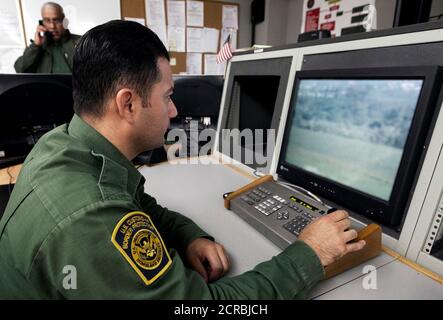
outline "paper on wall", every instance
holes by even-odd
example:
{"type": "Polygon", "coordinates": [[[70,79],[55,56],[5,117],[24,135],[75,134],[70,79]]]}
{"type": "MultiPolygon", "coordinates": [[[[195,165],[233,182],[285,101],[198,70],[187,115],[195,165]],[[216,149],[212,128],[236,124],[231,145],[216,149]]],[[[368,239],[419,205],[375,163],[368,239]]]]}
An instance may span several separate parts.
{"type": "Polygon", "coordinates": [[[207,75],[224,75],[225,68],[226,66],[226,62],[219,64],[218,64],[216,59],[217,55],[215,54],[205,54],[204,57],[204,74],[207,75]]]}
{"type": "Polygon", "coordinates": [[[184,52],[186,51],[185,40],[185,28],[182,27],[168,26],[168,45],[169,51],[180,52],[184,52]]]}
{"type": "Polygon", "coordinates": [[[203,27],[204,25],[204,5],[202,1],[192,1],[188,0],[186,3],[186,12],[187,26],[192,26],[203,27]]]}
{"type": "Polygon", "coordinates": [[[203,43],[202,38],[203,40],[203,28],[197,28],[189,27],[188,26],[186,35],[187,43],[187,52],[199,52],[197,53],[203,52],[202,43],[203,43]]]}
{"type": "Polygon", "coordinates": [[[202,74],[202,54],[200,53],[187,53],[186,63],[187,69],[186,67],[187,74],[202,74]]]}
{"type": "Polygon", "coordinates": [[[168,2],[167,0],[167,12],[168,26],[184,27],[186,26],[185,17],[185,1],[173,1],[169,0],[168,2]]]}
{"type": "Polygon", "coordinates": [[[222,10],[222,27],[225,28],[229,28],[238,29],[238,10],[237,6],[225,5],[223,5],[222,10]]]}
{"type": "Polygon", "coordinates": [[[203,50],[204,52],[217,53],[218,49],[219,31],[218,29],[210,28],[204,28],[203,41],[203,50]]]}
{"type": "Polygon", "coordinates": [[[164,0],[146,0],[146,10],[147,24],[148,26],[157,25],[166,25],[165,9],[164,0]]]}

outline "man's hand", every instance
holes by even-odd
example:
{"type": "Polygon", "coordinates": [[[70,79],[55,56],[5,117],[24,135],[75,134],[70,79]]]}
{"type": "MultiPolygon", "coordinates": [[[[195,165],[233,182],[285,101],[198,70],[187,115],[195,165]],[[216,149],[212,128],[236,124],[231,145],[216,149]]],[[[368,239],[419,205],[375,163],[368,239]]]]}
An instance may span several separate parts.
{"type": "Polygon", "coordinates": [[[338,210],[314,221],[307,226],[300,234],[299,239],[303,241],[311,247],[318,256],[323,266],[326,266],[337,260],[346,254],[355,251],[361,250],[365,245],[365,241],[363,240],[356,242],[348,243],[357,237],[357,232],[353,229],[349,229],[351,226],[348,213],[342,210],[338,210]]]}
{"type": "Polygon", "coordinates": [[[229,270],[230,263],[223,246],[210,240],[203,238],[198,238],[189,244],[186,250],[186,255],[189,265],[195,270],[204,278],[206,282],[211,282],[217,280],[229,270]]]}
{"type": "Polygon", "coordinates": [[[37,26],[39,27],[37,27],[34,39],[34,43],[36,46],[40,46],[44,43],[45,39],[45,37],[40,34],[46,32],[47,30],[44,26],[40,25],[37,26]]]}

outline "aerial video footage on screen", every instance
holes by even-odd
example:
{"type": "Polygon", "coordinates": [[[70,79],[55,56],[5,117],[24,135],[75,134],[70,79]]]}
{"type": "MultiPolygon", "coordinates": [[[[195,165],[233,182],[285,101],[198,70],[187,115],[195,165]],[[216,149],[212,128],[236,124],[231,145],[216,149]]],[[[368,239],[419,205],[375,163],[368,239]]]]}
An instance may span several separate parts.
{"type": "Polygon", "coordinates": [[[290,131],[286,161],[297,167],[384,200],[389,199],[399,166],[422,86],[424,80],[414,79],[304,79],[300,82],[293,121],[290,131]]]}

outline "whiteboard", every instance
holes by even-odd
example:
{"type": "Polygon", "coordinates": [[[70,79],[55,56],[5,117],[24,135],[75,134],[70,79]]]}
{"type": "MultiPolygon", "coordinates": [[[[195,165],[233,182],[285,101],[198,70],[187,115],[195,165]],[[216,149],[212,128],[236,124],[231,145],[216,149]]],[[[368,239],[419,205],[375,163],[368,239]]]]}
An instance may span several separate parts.
{"type": "Polygon", "coordinates": [[[16,73],[13,66],[16,59],[22,55],[25,45],[25,40],[22,26],[18,0],[0,0],[0,73],[16,73]]]}
{"type": "MultiPolygon", "coordinates": [[[[93,27],[111,20],[121,19],[120,0],[56,0],[56,2],[64,8],[65,15],[68,20],[68,27],[71,32],[72,33],[81,35],[93,27]]],[[[33,38],[39,21],[41,18],[41,6],[49,0],[21,0],[23,13],[23,16],[27,41],[29,44],[29,39],[33,38]]]]}
{"type": "Polygon", "coordinates": [[[1,0],[0,3],[0,46],[24,46],[24,40],[22,31],[18,4],[18,0],[1,0]]]}

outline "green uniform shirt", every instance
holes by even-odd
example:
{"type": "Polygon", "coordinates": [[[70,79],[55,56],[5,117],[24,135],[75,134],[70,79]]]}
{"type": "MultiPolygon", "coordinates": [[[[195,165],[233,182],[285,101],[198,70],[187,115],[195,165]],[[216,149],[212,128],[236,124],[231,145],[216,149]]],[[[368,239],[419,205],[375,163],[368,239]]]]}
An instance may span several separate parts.
{"type": "Polygon", "coordinates": [[[51,73],[56,74],[67,74],[71,73],[71,68],[67,60],[68,55],[64,52],[62,44],[59,42],[55,44],[54,45],[52,53],[52,68],[51,73]]]}
{"type": "Polygon", "coordinates": [[[66,31],[59,41],[46,43],[40,46],[38,46],[32,43],[25,49],[23,55],[16,60],[14,67],[17,73],[71,73],[73,62],[73,57],[75,46],[81,37],[79,35],[71,34],[67,29],[66,31]]]}
{"type": "Polygon", "coordinates": [[[226,277],[208,285],[198,273],[186,267],[182,259],[186,246],[197,237],[210,237],[189,219],[157,204],[155,199],[144,193],[145,180],[127,159],[107,140],[75,114],[69,125],[60,126],[42,137],[26,159],[0,225],[0,299],[263,299],[288,299],[304,297],[308,290],[323,277],[323,269],[316,254],[304,242],[297,242],[269,261],[261,263],[251,271],[231,278],[226,277]]]}

